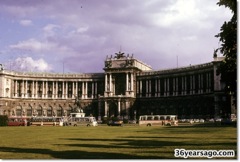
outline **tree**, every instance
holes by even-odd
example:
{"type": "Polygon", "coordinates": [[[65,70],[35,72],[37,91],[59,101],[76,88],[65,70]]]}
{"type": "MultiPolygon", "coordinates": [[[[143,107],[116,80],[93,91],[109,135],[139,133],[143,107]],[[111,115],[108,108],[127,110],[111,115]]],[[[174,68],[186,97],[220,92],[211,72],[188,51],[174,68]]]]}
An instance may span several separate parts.
{"type": "Polygon", "coordinates": [[[237,86],[237,1],[235,0],[218,0],[220,1],[216,5],[223,6],[224,6],[232,11],[233,15],[230,21],[226,22],[226,20],[223,24],[220,29],[220,33],[215,36],[215,37],[219,38],[219,39],[221,43],[221,47],[216,50],[218,50],[222,53],[225,58],[223,62],[221,64],[218,70],[219,75],[221,72],[221,80],[225,82],[226,86],[225,87],[226,93],[234,98],[234,103],[236,106],[237,86]]]}

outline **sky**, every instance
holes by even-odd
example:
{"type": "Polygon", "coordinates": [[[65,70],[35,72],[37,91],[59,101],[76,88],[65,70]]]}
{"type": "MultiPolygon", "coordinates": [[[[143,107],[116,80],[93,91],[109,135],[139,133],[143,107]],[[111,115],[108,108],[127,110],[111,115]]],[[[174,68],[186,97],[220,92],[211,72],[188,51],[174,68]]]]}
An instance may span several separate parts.
{"type": "Polygon", "coordinates": [[[222,6],[217,5],[218,0],[0,0],[0,64],[3,64],[5,69],[17,71],[32,72],[71,73],[94,73],[103,72],[104,62],[107,56],[114,55],[120,51],[132,55],[136,58],[149,65],[155,70],[167,69],[211,62],[213,59],[213,51],[221,46],[221,42],[214,36],[220,32],[220,28],[224,22],[230,20],[232,14],[229,9],[222,6]]]}

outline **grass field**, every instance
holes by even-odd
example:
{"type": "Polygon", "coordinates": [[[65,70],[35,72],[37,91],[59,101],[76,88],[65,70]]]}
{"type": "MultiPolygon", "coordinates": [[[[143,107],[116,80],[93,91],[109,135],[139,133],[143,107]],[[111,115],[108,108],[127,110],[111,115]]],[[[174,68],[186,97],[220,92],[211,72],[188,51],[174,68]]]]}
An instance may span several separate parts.
{"type": "Polygon", "coordinates": [[[0,127],[0,158],[3,159],[174,159],[174,149],[181,148],[188,150],[235,150],[235,156],[237,153],[237,127],[203,127],[189,126],[167,127],[144,127],[134,126],[112,127],[105,126],[91,127],[53,127],[47,126],[37,127],[0,127]]]}

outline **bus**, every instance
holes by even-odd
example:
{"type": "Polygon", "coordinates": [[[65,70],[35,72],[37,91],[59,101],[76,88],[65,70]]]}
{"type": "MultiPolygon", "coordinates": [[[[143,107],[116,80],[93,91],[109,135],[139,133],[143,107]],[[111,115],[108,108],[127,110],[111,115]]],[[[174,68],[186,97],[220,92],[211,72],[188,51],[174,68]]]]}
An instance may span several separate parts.
{"type": "Polygon", "coordinates": [[[71,126],[88,126],[86,127],[91,126],[98,126],[98,124],[95,118],[96,117],[70,117],[66,125],[71,126]]]}
{"type": "Polygon", "coordinates": [[[62,126],[62,117],[32,117],[29,122],[29,125],[32,126],[62,126]]]}
{"type": "Polygon", "coordinates": [[[25,117],[8,117],[8,126],[27,126],[27,120],[29,120],[25,117]]]}
{"type": "Polygon", "coordinates": [[[152,126],[156,125],[163,126],[178,126],[178,122],[177,115],[141,115],[139,118],[139,125],[142,126],[152,126]]]}

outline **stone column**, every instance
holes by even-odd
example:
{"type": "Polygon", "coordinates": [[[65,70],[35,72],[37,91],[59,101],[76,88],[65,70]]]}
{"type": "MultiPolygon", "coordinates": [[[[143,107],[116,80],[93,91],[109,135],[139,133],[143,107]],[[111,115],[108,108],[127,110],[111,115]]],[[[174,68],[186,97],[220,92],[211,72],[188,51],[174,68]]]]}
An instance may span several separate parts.
{"type": "Polygon", "coordinates": [[[193,94],[195,94],[195,75],[192,76],[193,82],[193,94]]]}
{"type": "Polygon", "coordinates": [[[72,98],[74,98],[75,94],[75,82],[73,80],[72,85],[72,98]]]}
{"type": "Polygon", "coordinates": [[[48,90],[48,81],[46,81],[46,98],[50,97],[48,95],[49,88],[48,90]]]}
{"type": "Polygon", "coordinates": [[[45,98],[45,81],[42,81],[42,98],[45,98]]]}
{"type": "Polygon", "coordinates": [[[120,118],[121,111],[120,113],[121,109],[120,111],[121,107],[121,103],[119,98],[118,100],[118,115],[120,118]]]}
{"type": "Polygon", "coordinates": [[[25,84],[25,98],[28,98],[28,83],[26,79],[25,84]]]}
{"type": "Polygon", "coordinates": [[[206,77],[206,92],[209,92],[209,77],[208,73],[205,73],[206,77]]]}
{"type": "Polygon", "coordinates": [[[211,92],[211,85],[212,87],[211,82],[211,73],[209,73],[209,92],[211,92]]]}
{"type": "Polygon", "coordinates": [[[101,102],[99,98],[98,103],[98,120],[101,120],[101,102]]]}
{"type": "Polygon", "coordinates": [[[134,77],[133,73],[130,73],[131,75],[130,74],[131,78],[131,91],[135,91],[134,90],[133,84],[134,85],[133,81],[133,77],[134,77]]]}
{"type": "Polygon", "coordinates": [[[192,76],[190,74],[189,78],[190,76],[190,87],[189,85],[190,89],[190,91],[189,89],[191,95],[192,93],[192,89],[193,91],[192,84],[192,76]]]}
{"type": "Polygon", "coordinates": [[[186,77],[182,76],[182,94],[185,95],[185,78],[186,77]]]}
{"type": "Polygon", "coordinates": [[[148,97],[149,91],[148,79],[147,81],[146,79],[146,97],[148,97]]]}
{"type": "Polygon", "coordinates": [[[162,96],[161,95],[161,82],[159,78],[158,81],[158,89],[159,87],[158,93],[158,97],[162,96]]]}
{"type": "Polygon", "coordinates": [[[128,89],[129,87],[129,80],[128,73],[126,73],[126,91],[130,90],[128,89]]]}
{"type": "Polygon", "coordinates": [[[78,82],[76,82],[76,95],[78,98],[78,82]]]}
{"type": "Polygon", "coordinates": [[[38,89],[39,91],[38,86],[38,81],[36,81],[36,98],[40,97],[38,95],[38,89]]]}
{"type": "Polygon", "coordinates": [[[109,90],[111,94],[112,92],[112,74],[110,72],[109,77],[109,90]]]}
{"type": "Polygon", "coordinates": [[[82,99],[86,98],[85,97],[85,93],[84,95],[85,92],[84,90],[85,90],[84,86],[84,82],[82,82],[82,99]]]}
{"type": "Polygon", "coordinates": [[[33,79],[32,84],[32,98],[35,98],[35,81],[33,79]]]}
{"type": "Polygon", "coordinates": [[[142,80],[138,81],[140,82],[139,85],[140,83],[139,88],[140,97],[142,97],[142,80]]]}
{"type": "Polygon", "coordinates": [[[68,97],[68,81],[66,81],[66,85],[65,92],[66,96],[65,94],[66,100],[68,97]]]}
{"type": "Polygon", "coordinates": [[[105,115],[103,116],[107,117],[108,116],[107,112],[108,114],[108,105],[106,101],[105,102],[105,115]]]}
{"type": "Polygon", "coordinates": [[[93,100],[94,96],[94,82],[92,80],[92,93],[91,97],[93,100]]]}
{"type": "Polygon", "coordinates": [[[168,95],[167,94],[166,82],[166,78],[164,78],[164,96],[168,95]]]}
{"type": "Polygon", "coordinates": [[[96,81],[95,84],[95,96],[93,97],[97,98],[98,92],[97,91],[97,87],[98,85],[96,81]]]}
{"type": "Polygon", "coordinates": [[[170,86],[169,82],[169,78],[167,78],[167,96],[169,96],[169,92],[170,88],[169,86],[170,86]]]}
{"type": "Polygon", "coordinates": [[[62,85],[62,98],[65,98],[65,93],[64,95],[65,91],[65,82],[63,80],[62,85]]]}
{"type": "Polygon", "coordinates": [[[88,98],[88,82],[86,81],[85,94],[85,98],[88,98]]]}
{"type": "Polygon", "coordinates": [[[172,83],[173,89],[173,96],[175,96],[176,86],[175,88],[176,83],[175,82],[175,78],[172,78],[172,81],[173,85],[172,83]]]}
{"type": "Polygon", "coordinates": [[[158,79],[156,77],[155,82],[155,92],[154,96],[157,97],[158,93],[158,79]]]}
{"type": "Polygon", "coordinates": [[[17,80],[14,80],[14,97],[17,97],[17,80]]]}
{"type": "Polygon", "coordinates": [[[20,85],[20,90],[21,98],[25,97],[24,96],[24,90],[23,92],[24,88],[24,81],[23,80],[19,83],[20,85]]]}
{"type": "Polygon", "coordinates": [[[55,94],[56,95],[55,81],[52,81],[52,98],[56,98],[55,94]]]}
{"type": "Polygon", "coordinates": [[[109,91],[108,90],[108,75],[107,77],[108,74],[106,72],[105,77],[105,92],[109,91]]]}
{"type": "Polygon", "coordinates": [[[151,93],[152,87],[151,80],[149,80],[149,97],[151,97],[151,95],[152,91],[151,93]]]}

